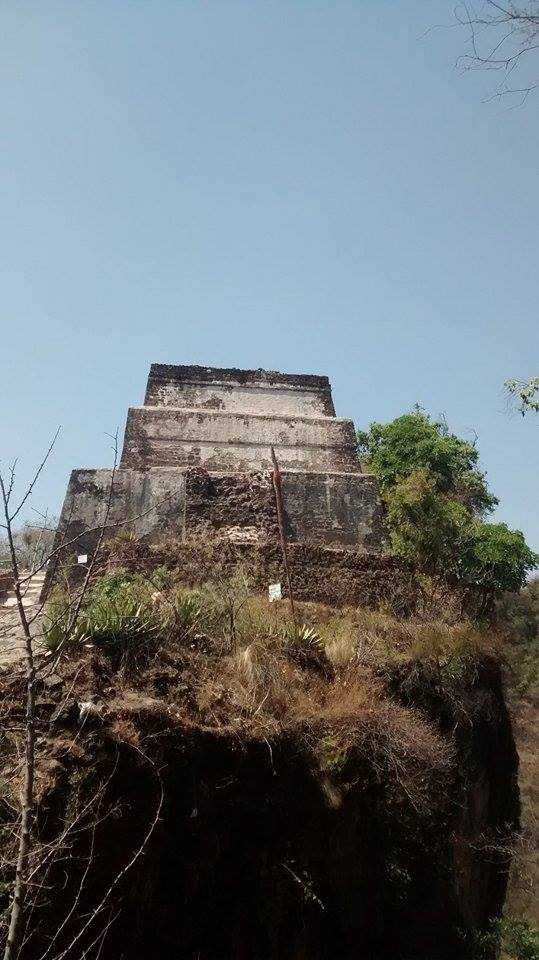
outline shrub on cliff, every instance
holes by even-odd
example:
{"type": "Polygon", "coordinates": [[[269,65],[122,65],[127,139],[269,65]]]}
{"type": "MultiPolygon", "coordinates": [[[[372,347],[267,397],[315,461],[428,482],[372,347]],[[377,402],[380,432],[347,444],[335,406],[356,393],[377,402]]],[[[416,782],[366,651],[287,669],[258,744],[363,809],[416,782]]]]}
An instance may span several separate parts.
{"type": "Polygon", "coordinates": [[[475,932],[471,935],[473,960],[489,960],[494,955],[499,956],[504,960],[539,960],[539,933],[534,924],[523,918],[505,916],[493,921],[485,930],[475,932]]]}
{"type": "Polygon", "coordinates": [[[497,606],[497,617],[507,635],[515,643],[528,643],[539,640],[539,577],[534,577],[520,593],[506,593],[499,600],[497,606]]]}
{"type": "Polygon", "coordinates": [[[479,468],[479,455],[475,446],[451,433],[445,423],[434,421],[420,408],[387,424],[372,423],[368,431],[358,433],[359,450],[379,479],[381,493],[387,508],[387,524],[392,551],[410,560],[428,573],[444,577],[460,585],[499,593],[518,590],[523,586],[528,572],[537,566],[539,558],[527,545],[521,531],[511,531],[504,523],[486,523],[484,517],[494,509],[499,500],[489,491],[485,475],[479,468]]]}

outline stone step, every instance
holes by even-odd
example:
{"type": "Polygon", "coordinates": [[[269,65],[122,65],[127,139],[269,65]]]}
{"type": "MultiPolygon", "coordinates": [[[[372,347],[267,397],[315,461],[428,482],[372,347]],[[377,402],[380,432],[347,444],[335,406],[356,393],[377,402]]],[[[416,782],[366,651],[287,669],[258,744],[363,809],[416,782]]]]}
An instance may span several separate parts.
{"type": "MultiPolygon", "coordinates": [[[[24,608],[34,606],[38,603],[46,574],[46,571],[39,571],[31,577],[29,581],[24,582],[22,586],[23,602],[24,608]]],[[[17,607],[17,598],[12,590],[6,600],[0,604],[0,607],[8,609],[17,607]]]]}
{"type": "Polygon", "coordinates": [[[203,467],[210,471],[231,471],[246,472],[272,469],[270,446],[274,447],[281,468],[318,471],[359,472],[360,468],[356,453],[355,429],[351,420],[332,417],[269,416],[260,414],[242,414],[225,411],[163,407],[137,407],[129,409],[121,465],[142,470],[151,466],[203,467]]]}

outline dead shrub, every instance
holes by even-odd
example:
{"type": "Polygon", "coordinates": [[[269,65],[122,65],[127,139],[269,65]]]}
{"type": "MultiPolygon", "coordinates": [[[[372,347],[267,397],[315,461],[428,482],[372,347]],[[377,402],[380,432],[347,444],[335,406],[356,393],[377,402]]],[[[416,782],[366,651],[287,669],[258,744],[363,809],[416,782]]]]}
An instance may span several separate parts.
{"type": "Polygon", "coordinates": [[[322,768],[339,774],[348,779],[353,776],[358,763],[367,763],[379,783],[386,782],[398,793],[403,793],[414,808],[423,814],[428,812],[438,785],[446,784],[455,762],[456,752],[453,743],[440,735],[419,713],[388,699],[381,685],[368,675],[358,676],[351,671],[329,687],[324,704],[312,710],[310,720],[315,723],[310,735],[311,746],[322,768]]]}

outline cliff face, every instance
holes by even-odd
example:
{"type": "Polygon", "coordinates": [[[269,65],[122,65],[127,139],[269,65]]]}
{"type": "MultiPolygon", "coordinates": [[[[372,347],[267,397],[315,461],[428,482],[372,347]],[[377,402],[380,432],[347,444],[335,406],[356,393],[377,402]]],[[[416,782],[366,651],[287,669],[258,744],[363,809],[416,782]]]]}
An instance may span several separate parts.
{"type": "Polygon", "coordinates": [[[507,868],[510,863],[512,843],[519,827],[518,757],[511,722],[505,701],[500,666],[495,657],[485,656],[478,660],[466,687],[450,698],[434,683],[424,685],[421,678],[400,675],[394,687],[404,702],[422,708],[445,736],[453,735],[458,757],[458,772],[461,807],[453,826],[452,861],[455,894],[464,927],[475,928],[484,926],[489,917],[499,914],[503,907],[507,885],[507,868]]]}
{"type": "MultiPolygon", "coordinates": [[[[133,665],[93,646],[72,657],[40,689],[36,874],[41,882],[22,959],[33,960],[44,955],[132,960],[182,957],[186,960],[349,960],[366,957],[375,960],[444,960],[467,957],[467,933],[499,912],[504,898],[509,861],[508,844],[518,822],[517,759],[496,661],[478,653],[448,671],[442,663],[405,657],[384,666],[357,657],[346,665],[304,644],[265,647],[252,643],[223,650],[205,633],[152,647],[133,665]]],[[[2,691],[6,736],[2,776],[8,781],[13,771],[22,679],[13,676],[2,691]]],[[[403,634],[403,628],[385,618],[382,631],[403,634]]],[[[11,806],[4,804],[2,816],[8,824],[11,806]]]]}

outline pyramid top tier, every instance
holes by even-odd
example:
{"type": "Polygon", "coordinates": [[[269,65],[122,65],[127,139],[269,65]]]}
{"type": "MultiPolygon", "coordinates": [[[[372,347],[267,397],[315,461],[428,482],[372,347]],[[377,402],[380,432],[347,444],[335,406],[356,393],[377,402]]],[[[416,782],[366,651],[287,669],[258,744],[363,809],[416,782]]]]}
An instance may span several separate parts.
{"type": "Polygon", "coordinates": [[[245,370],[196,366],[152,364],[150,370],[144,402],[145,406],[201,408],[231,412],[304,417],[334,417],[335,413],[329,379],[325,376],[283,373],[261,370],[245,370]]]}

